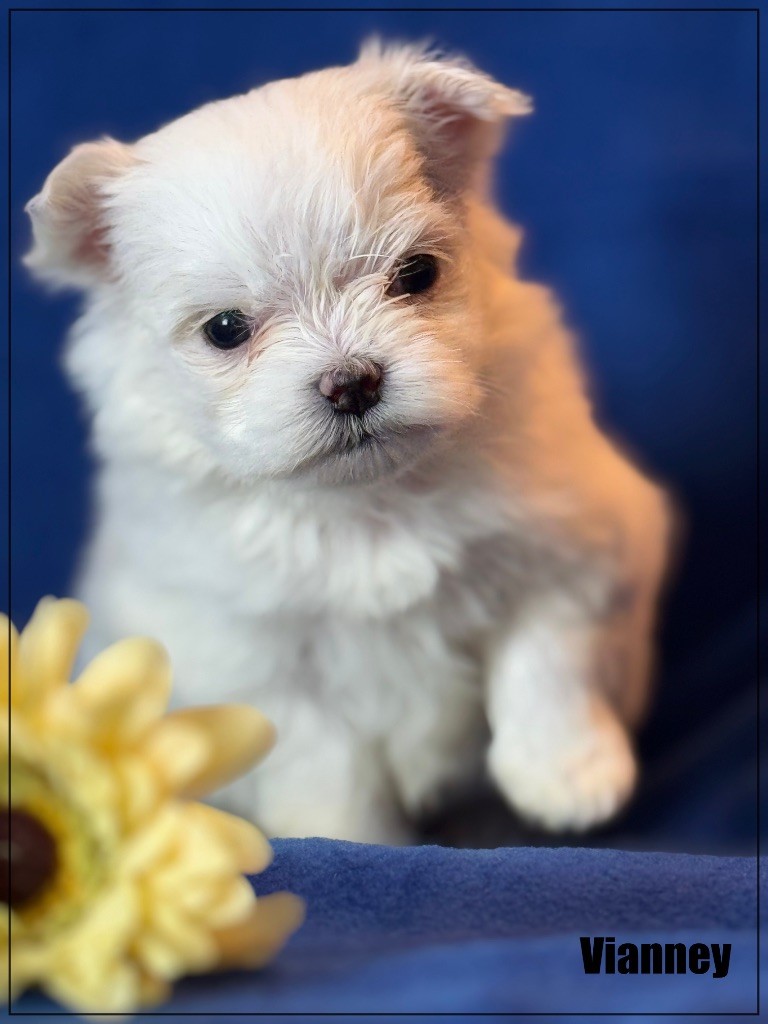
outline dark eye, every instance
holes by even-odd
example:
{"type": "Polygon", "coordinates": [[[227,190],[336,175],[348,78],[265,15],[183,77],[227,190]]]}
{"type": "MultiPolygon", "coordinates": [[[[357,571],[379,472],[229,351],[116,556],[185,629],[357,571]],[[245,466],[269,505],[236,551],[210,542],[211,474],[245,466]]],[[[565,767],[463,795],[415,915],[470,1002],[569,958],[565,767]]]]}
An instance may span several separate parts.
{"type": "Polygon", "coordinates": [[[417,254],[404,260],[400,265],[387,291],[389,296],[414,295],[428,291],[435,283],[438,277],[438,262],[435,256],[427,254],[417,254]]]}
{"type": "Polygon", "coordinates": [[[208,340],[216,347],[223,350],[234,349],[249,339],[251,334],[251,327],[248,319],[240,310],[229,310],[217,314],[204,325],[204,332],[208,340]]]}

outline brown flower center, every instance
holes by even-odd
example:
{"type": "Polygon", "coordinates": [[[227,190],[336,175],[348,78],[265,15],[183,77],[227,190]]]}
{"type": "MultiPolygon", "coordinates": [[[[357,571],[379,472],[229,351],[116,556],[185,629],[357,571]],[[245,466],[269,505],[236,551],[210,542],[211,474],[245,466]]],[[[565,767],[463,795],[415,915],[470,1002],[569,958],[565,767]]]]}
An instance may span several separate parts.
{"type": "Polygon", "coordinates": [[[40,894],[55,875],[58,864],[56,843],[50,832],[32,815],[20,809],[10,809],[0,814],[0,901],[13,907],[18,907],[32,900],[40,894]]]}

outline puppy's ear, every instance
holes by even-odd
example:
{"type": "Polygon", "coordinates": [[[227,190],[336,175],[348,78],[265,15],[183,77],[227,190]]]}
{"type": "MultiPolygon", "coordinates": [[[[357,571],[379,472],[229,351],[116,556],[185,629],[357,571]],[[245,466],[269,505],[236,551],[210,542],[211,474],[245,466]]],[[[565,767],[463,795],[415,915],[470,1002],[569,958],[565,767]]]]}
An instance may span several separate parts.
{"type": "Polygon", "coordinates": [[[87,287],[107,277],[109,273],[109,243],[104,216],[107,185],[132,165],[133,159],[130,147],[108,138],[101,141],[77,146],[49,175],[40,193],[28,202],[25,208],[31,219],[33,231],[33,247],[23,260],[38,276],[55,284],[87,287]]]}
{"type": "Polygon", "coordinates": [[[376,38],[364,44],[358,63],[368,69],[405,112],[424,158],[427,174],[438,191],[445,194],[458,194],[474,186],[482,186],[488,162],[498,148],[507,119],[532,112],[532,101],[528,96],[501,84],[460,58],[445,58],[422,47],[399,45],[386,46],[376,38]]]}

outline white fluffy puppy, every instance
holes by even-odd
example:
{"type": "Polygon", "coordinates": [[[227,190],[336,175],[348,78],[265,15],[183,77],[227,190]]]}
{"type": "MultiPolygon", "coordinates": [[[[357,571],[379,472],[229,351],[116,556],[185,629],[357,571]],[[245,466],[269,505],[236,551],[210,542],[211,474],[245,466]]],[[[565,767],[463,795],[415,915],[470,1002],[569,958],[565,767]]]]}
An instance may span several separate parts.
{"type": "Polygon", "coordinates": [[[85,289],[88,303],[70,338],[65,364],[90,413],[99,464],[96,526],[79,587],[93,614],[92,651],[130,632],[157,635],[173,655],[179,702],[252,701],[275,721],[281,741],[264,766],[223,793],[222,804],[260,822],[272,834],[396,842],[408,837],[407,822],[486,770],[519,813],[551,829],[582,829],[608,819],[629,797],[637,772],[628,730],[641,713],[647,685],[656,596],[666,560],[666,501],[595,426],[571,340],[546,289],[518,279],[512,266],[518,239],[488,196],[489,169],[506,119],[528,112],[528,100],[464,63],[410,47],[373,44],[351,65],[280,81],[202,108],[127,146],[110,139],[75,147],[29,204],[35,239],[27,264],[48,281],[85,289]]]}

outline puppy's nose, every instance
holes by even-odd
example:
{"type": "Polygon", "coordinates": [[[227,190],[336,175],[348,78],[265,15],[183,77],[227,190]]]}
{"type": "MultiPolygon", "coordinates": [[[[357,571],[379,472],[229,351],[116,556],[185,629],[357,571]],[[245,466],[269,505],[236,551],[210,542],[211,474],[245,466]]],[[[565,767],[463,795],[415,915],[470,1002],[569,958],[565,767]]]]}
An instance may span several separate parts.
{"type": "Polygon", "coordinates": [[[383,376],[382,366],[374,362],[365,360],[348,367],[327,371],[320,379],[318,386],[321,393],[334,407],[336,412],[352,414],[359,417],[380,401],[380,388],[383,376]]]}

